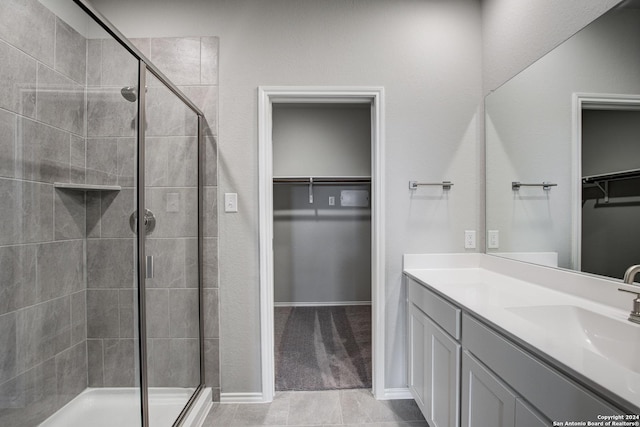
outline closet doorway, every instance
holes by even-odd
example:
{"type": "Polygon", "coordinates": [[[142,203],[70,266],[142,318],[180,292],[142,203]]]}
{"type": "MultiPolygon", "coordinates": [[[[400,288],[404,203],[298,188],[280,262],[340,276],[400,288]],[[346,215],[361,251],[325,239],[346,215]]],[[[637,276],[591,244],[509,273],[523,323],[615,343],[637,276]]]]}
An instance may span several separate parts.
{"type": "Polygon", "coordinates": [[[261,315],[263,401],[271,401],[276,390],[315,390],[357,388],[372,388],[377,397],[383,390],[383,329],[384,309],[383,202],[382,89],[261,88],[259,99],[261,315]]]}
{"type": "Polygon", "coordinates": [[[371,388],[371,168],[371,125],[369,104],[360,103],[289,103],[272,105],[273,183],[274,337],[275,391],[306,391],[340,389],[371,388]]]}
{"type": "Polygon", "coordinates": [[[576,218],[577,228],[574,268],[581,271],[621,279],[628,266],[635,263],[640,255],[637,238],[640,233],[640,225],[637,220],[640,213],[640,147],[638,140],[640,133],[640,97],[636,95],[609,95],[592,94],[576,96],[574,102],[576,133],[576,168],[580,185],[576,218]]]}

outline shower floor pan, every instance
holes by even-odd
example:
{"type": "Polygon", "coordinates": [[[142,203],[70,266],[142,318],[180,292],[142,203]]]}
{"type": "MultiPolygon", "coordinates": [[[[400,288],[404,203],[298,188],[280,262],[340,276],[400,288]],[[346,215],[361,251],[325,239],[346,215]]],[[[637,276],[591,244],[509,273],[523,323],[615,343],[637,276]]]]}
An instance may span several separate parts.
{"type": "MultiPolygon", "coordinates": [[[[71,401],[42,423],[39,427],[111,427],[115,426],[124,427],[141,425],[140,401],[139,389],[133,388],[87,388],[71,401]]],[[[193,392],[193,389],[175,388],[149,388],[149,415],[150,425],[157,427],[171,427],[193,392]]],[[[200,427],[212,405],[211,388],[206,388],[201,392],[190,413],[182,425],[186,427],[200,427]]]]}

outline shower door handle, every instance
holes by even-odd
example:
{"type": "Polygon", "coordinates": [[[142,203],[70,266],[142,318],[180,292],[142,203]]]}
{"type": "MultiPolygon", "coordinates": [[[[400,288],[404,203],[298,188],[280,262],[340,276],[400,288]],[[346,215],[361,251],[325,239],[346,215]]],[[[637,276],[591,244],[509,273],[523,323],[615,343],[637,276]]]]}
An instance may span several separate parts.
{"type": "Polygon", "coordinates": [[[147,279],[150,279],[154,277],[154,263],[153,256],[146,256],[145,268],[146,276],[147,279]]]}

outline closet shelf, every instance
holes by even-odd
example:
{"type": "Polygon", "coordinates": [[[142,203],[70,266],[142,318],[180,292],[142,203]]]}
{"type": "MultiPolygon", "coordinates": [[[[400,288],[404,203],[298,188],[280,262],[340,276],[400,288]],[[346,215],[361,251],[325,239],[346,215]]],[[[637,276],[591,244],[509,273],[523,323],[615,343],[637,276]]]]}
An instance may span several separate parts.
{"type": "Polygon", "coordinates": [[[365,176],[319,176],[315,177],[293,176],[278,176],[273,178],[273,183],[306,184],[347,184],[352,183],[356,184],[361,183],[371,183],[371,177],[365,176]]]}
{"type": "Polygon", "coordinates": [[[71,190],[86,191],[120,191],[122,186],[114,185],[108,185],[88,184],[66,183],[58,182],[54,182],[54,188],[67,189],[71,190]]]}
{"type": "Polygon", "coordinates": [[[613,181],[618,181],[627,179],[640,178],[640,169],[629,170],[596,175],[586,176],[581,179],[584,186],[589,184],[594,185],[600,189],[604,196],[604,202],[609,203],[609,183],[613,181]]]}
{"type": "Polygon", "coordinates": [[[583,184],[587,184],[607,181],[611,181],[636,178],[640,177],[640,169],[633,169],[629,170],[596,175],[586,176],[582,178],[583,184]]]}
{"type": "Polygon", "coordinates": [[[313,205],[314,199],[313,186],[321,184],[331,185],[342,184],[349,184],[353,185],[358,184],[366,184],[371,183],[371,177],[359,176],[345,176],[339,177],[335,176],[307,177],[298,176],[300,177],[289,176],[285,177],[282,176],[278,177],[273,177],[273,184],[303,184],[309,186],[309,203],[313,205]]]}

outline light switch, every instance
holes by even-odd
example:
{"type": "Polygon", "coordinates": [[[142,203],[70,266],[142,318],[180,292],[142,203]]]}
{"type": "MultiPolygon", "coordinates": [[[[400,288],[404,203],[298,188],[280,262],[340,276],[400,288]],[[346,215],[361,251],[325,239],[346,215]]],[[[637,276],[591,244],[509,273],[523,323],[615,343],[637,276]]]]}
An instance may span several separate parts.
{"type": "Polygon", "coordinates": [[[238,206],[237,193],[224,193],[225,212],[238,212],[238,206]]]}

